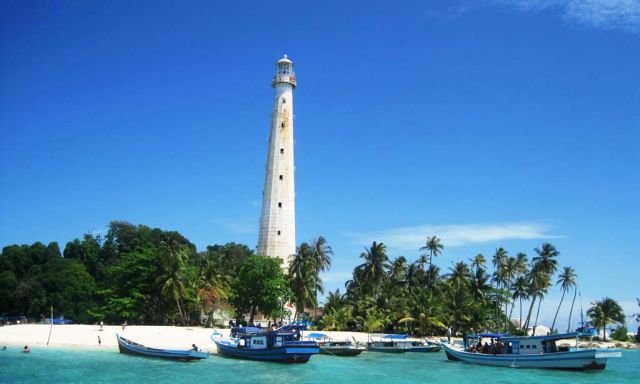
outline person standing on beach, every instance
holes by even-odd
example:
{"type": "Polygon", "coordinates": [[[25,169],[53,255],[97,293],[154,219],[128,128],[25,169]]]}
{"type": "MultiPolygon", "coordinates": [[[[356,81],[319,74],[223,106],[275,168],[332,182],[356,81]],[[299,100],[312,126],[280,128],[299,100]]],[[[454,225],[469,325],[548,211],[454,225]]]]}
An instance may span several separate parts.
{"type": "Polygon", "coordinates": [[[100,347],[101,345],[101,338],[98,334],[98,343],[100,347]]]}
{"type": "Polygon", "coordinates": [[[127,325],[127,320],[125,320],[125,321],[122,325],[122,330],[124,331],[127,325]]]}

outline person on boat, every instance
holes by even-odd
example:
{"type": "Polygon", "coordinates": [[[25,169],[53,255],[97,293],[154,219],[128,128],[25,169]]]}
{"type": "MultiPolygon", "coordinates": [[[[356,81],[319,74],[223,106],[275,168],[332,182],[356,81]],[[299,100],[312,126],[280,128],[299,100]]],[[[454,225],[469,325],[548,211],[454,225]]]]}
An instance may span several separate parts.
{"type": "Polygon", "coordinates": [[[30,351],[29,347],[26,345],[25,345],[22,351],[24,353],[29,353],[30,351]]]}
{"type": "Polygon", "coordinates": [[[197,346],[194,344],[192,344],[192,350],[197,352],[199,350],[197,346]]]}

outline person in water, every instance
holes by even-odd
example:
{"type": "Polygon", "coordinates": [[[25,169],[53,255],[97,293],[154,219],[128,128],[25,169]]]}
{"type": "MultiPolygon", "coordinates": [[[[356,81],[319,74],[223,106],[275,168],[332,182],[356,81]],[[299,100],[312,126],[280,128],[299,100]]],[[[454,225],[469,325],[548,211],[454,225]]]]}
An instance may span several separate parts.
{"type": "Polygon", "coordinates": [[[26,345],[25,345],[22,351],[24,353],[29,353],[30,351],[29,347],[26,345]]]}

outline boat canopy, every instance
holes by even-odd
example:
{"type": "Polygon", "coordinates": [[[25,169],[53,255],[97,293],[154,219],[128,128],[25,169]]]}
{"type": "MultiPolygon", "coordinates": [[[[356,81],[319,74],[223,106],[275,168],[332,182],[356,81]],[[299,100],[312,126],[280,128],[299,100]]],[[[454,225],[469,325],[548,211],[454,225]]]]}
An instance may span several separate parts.
{"type": "Polygon", "coordinates": [[[329,338],[328,335],[321,333],[311,333],[305,336],[308,338],[311,339],[318,339],[329,338]]]}
{"type": "Polygon", "coordinates": [[[388,339],[404,339],[408,338],[408,335],[404,334],[388,334],[384,336],[383,337],[383,338],[388,339]]]}
{"type": "Polygon", "coordinates": [[[509,334],[491,333],[482,333],[480,334],[475,334],[467,335],[466,337],[467,339],[472,338],[503,338],[511,336],[509,334]]]}

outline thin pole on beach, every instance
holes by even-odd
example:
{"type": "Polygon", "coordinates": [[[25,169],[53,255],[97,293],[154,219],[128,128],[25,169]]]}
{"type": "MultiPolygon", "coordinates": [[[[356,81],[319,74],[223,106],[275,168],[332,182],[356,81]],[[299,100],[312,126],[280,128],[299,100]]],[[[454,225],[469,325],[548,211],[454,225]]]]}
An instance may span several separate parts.
{"type": "Polygon", "coordinates": [[[50,337],[52,332],[53,324],[53,306],[51,306],[51,320],[50,331],[48,337],[47,344],[46,342],[47,347],[49,345],[50,337]]]}

